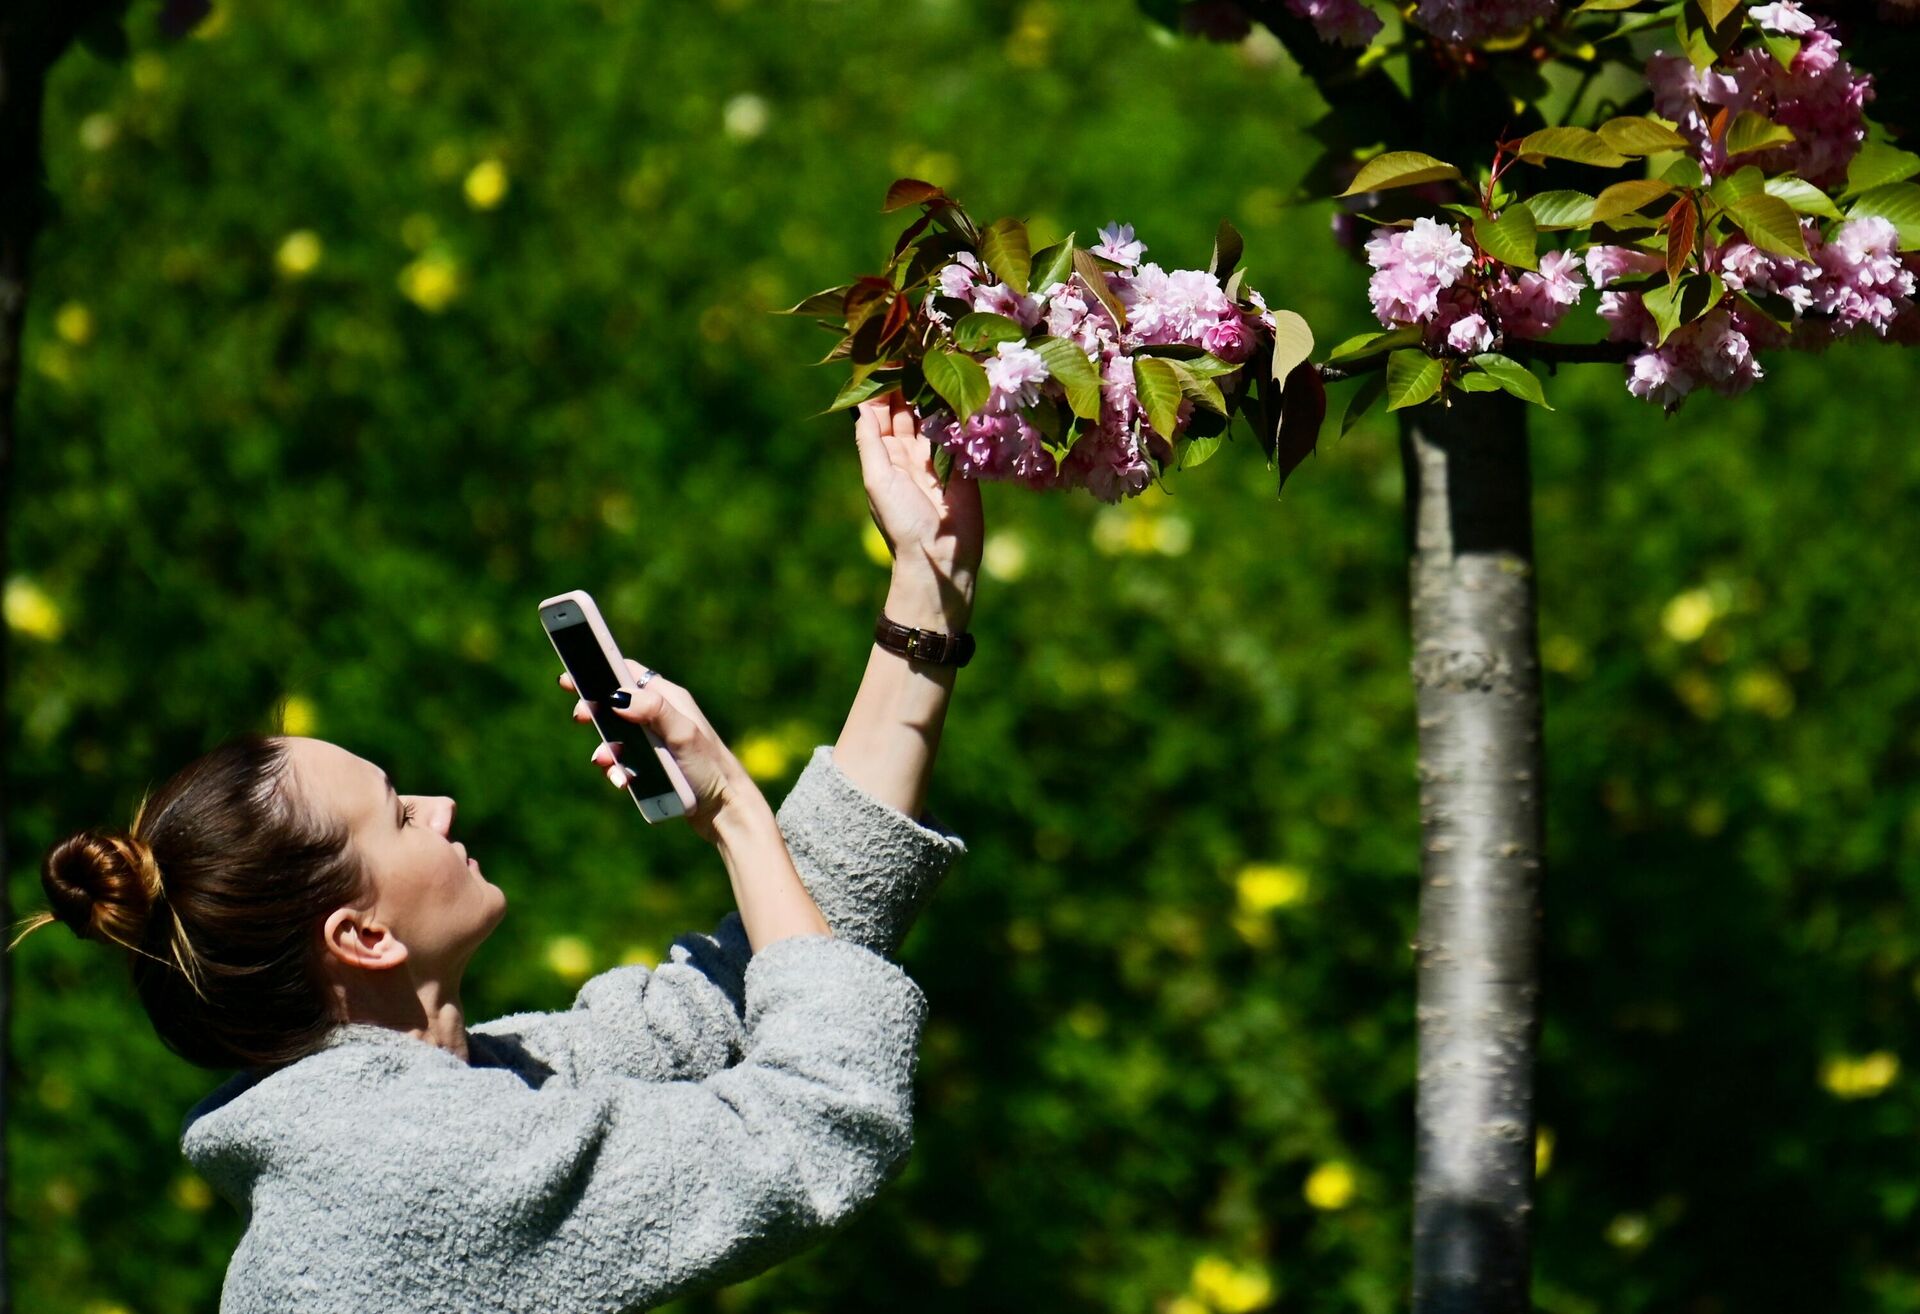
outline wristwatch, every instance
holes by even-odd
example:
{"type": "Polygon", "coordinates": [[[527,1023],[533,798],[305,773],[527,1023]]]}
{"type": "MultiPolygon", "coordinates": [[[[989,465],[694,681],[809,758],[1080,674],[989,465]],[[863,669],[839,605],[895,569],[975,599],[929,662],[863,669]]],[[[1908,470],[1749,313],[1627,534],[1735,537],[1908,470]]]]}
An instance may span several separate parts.
{"type": "Polygon", "coordinates": [[[891,620],[882,612],[877,621],[874,634],[875,642],[882,647],[913,659],[937,665],[966,666],[975,651],[975,638],[969,633],[953,634],[907,627],[891,620]]]}

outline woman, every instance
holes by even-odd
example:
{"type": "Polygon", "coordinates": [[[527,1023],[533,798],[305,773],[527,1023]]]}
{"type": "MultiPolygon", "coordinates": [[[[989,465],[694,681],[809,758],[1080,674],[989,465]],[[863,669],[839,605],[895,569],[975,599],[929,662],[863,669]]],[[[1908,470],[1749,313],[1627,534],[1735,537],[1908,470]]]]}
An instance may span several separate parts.
{"type": "MultiPolygon", "coordinates": [[[[761,1269],[821,1236],[868,1201],[901,1164],[910,1142],[910,1080],[925,1000],[889,955],[965,843],[919,815],[954,672],[877,646],[838,744],[818,748],[777,816],[683,688],[635,668],[640,687],[620,714],[662,737],[698,797],[688,822],[719,849],[738,905],[711,935],[682,936],[660,968],[620,967],[587,981],[571,1010],[466,1025],[461,1004],[464,967],[504,913],[504,897],[453,838],[454,800],[398,794],[379,767],[322,740],[248,737],[223,745],[179,773],[142,807],[129,832],[76,834],[47,856],[42,878],[58,921],[128,949],[141,998],[165,1042],[202,1065],[246,1068],[188,1114],[182,1146],[192,1162],[249,1222],[226,1276],[222,1311],[609,1311],[638,1309],[761,1269]]],[[[962,633],[969,619],[982,530],[978,486],[957,478],[943,491],[908,407],[895,397],[862,406],[855,432],[871,509],[896,558],[886,615],[913,628],[962,633]]],[[[620,784],[623,769],[604,746],[594,758],[620,784]]]]}

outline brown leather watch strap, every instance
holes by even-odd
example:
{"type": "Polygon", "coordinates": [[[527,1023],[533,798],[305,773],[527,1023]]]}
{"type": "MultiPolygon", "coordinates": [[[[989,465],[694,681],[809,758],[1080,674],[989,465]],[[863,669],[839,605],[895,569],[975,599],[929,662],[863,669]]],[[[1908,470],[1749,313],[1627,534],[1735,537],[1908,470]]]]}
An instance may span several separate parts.
{"type": "Polygon", "coordinates": [[[963,668],[970,660],[975,650],[975,639],[970,633],[954,634],[911,628],[892,621],[882,612],[877,621],[874,634],[876,644],[917,661],[963,668]]]}

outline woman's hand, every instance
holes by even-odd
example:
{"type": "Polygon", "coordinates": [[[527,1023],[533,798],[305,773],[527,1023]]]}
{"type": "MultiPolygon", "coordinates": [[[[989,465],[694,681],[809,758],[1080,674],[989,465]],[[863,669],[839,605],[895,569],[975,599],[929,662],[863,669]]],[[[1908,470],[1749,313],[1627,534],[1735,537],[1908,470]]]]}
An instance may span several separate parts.
{"type": "MultiPolygon", "coordinates": [[[[719,843],[717,825],[724,813],[767,807],[763,794],[684,688],[656,674],[643,688],[633,689],[629,707],[612,709],[619,718],[652,729],[667,747],[695,795],[696,807],[685,816],[697,835],[711,843],[719,843]]],[[[590,760],[604,769],[610,782],[623,788],[628,775],[616,752],[604,742],[596,748],[590,760]]],[[[643,732],[635,730],[632,744],[620,744],[623,752],[653,751],[643,732]]],[[[575,722],[592,723],[587,701],[581,700],[573,708],[575,722]]],[[[629,658],[627,662],[631,680],[636,683],[646,669],[629,658]]],[[[562,673],[559,683],[570,692],[577,692],[570,673],[562,673]]]]}
{"type": "Polygon", "coordinates": [[[859,405],[855,433],[871,513],[894,558],[894,573],[885,613],[900,624],[946,632],[963,632],[970,620],[984,532],[980,489],[977,481],[954,473],[943,490],[933,466],[931,441],[920,434],[911,406],[897,390],[859,405]]]}

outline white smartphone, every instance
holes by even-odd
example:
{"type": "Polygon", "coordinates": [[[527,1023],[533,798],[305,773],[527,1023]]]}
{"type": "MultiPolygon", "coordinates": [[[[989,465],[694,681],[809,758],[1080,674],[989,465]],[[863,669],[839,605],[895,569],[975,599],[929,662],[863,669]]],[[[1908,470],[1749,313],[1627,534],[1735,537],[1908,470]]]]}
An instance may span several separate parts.
{"type": "Polygon", "coordinates": [[[626,787],[649,824],[686,814],[696,806],[694,793],[664,744],[647,727],[622,719],[607,700],[617,689],[635,690],[629,669],[590,594],[578,589],[540,602],[539,617],[562,663],[573,679],[578,695],[586,701],[594,724],[604,743],[623,745],[617,759],[631,773],[626,787]],[[643,734],[650,751],[634,751],[636,732],[643,734]]]}

